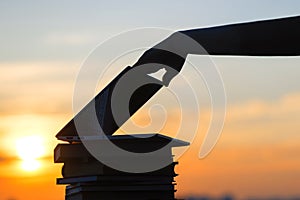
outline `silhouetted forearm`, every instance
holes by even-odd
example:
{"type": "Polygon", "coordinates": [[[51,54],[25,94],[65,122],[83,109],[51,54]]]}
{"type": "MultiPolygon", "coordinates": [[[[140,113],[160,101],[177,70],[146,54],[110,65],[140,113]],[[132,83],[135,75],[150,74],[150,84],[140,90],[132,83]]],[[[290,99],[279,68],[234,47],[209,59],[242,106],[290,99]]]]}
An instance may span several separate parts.
{"type": "Polygon", "coordinates": [[[185,59],[188,54],[195,54],[204,55],[202,54],[217,55],[266,56],[296,56],[300,55],[300,17],[291,17],[289,18],[277,19],[229,25],[208,28],[180,31],[173,34],[166,39],[147,51],[142,55],[134,66],[149,63],[160,63],[171,67],[179,71],[184,63],[185,59]],[[190,47],[181,40],[185,40],[184,36],[190,37],[203,47],[204,51],[202,49],[190,47]]]}

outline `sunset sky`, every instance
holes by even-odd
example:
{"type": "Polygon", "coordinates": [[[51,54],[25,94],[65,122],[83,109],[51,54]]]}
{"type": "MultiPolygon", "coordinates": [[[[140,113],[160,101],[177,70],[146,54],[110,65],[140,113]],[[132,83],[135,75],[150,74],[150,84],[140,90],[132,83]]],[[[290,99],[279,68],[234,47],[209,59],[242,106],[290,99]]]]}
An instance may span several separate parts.
{"type": "MultiPolygon", "coordinates": [[[[154,27],[172,30],[181,30],[288,16],[300,15],[300,1],[292,0],[281,1],[277,0],[251,1],[226,0],[200,1],[107,1],[0,1],[0,149],[0,200],[64,200],[64,186],[55,185],[56,178],[60,176],[61,165],[53,163],[53,150],[58,142],[54,136],[73,116],[72,102],[74,87],[77,75],[84,60],[97,45],[117,34],[137,28],[154,27]]],[[[300,197],[300,57],[280,58],[231,57],[214,56],[210,58],[218,68],[223,79],[227,98],[227,113],[222,134],[217,144],[211,153],[203,159],[199,159],[199,150],[209,125],[210,114],[209,95],[206,90],[203,80],[191,80],[192,85],[199,90],[200,119],[196,137],[186,152],[180,159],[176,170],[180,175],[177,179],[177,196],[182,197],[202,195],[215,196],[230,194],[240,199],[251,197],[300,197]]],[[[169,101],[167,91],[163,90],[133,117],[137,123],[144,125],[150,122],[147,109],[154,104],[169,101]]],[[[171,114],[160,133],[175,136],[180,113],[176,104],[170,103],[168,109],[171,114]]],[[[187,58],[202,67],[204,57],[192,55],[187,58]]],[[[185,78],[192,79],[192,70],[187,64],[183,69],[182,73],[185,78]]],[[[137,57],[126,62],[120,69],[133,64],[137,57]]],[[[174,80],[172,87],[181,89],[181,82],[174,80]]],[[[183,108],[192,116],[196,112],[187,106],[183,108]]],[[[159,121],[160,113],[153,112],[153,117],[159,121]]],[[[150,125],[148,132],[158,131],[152,130],[150,125]]]]}

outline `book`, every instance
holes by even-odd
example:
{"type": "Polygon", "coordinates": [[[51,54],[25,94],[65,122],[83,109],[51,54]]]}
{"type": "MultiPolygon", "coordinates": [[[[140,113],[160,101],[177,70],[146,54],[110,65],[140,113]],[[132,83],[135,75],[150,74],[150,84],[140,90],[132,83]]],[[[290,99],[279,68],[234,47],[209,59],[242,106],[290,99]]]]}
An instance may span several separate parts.
{"type": "MultiPolygon", "coordinates": [[[[109,167],[96,160],[88,162],[65,162],[62,168],[62,176],[65,177],[76,177],[82,176],[103,175],[128,175],[135,176],[134,174],[126,172],[123,172],[109,167]]],[[[176,175],[174,168],[177,163],[178,162],[173,162],[165,167],[151,172],[143,173],[137,173],[137,175],[169,175],[173,176],[176,175]]]]}
{"type": "MultiPolygon", "coordinates": [[[[143,134],[143,136],[139,135],[121,135],[111,136],[106,139],[92,140],[87,143],[95,148],[105,146],[111,142],[115,145],[124,150],[135,153],[145,153],[152,152],[158,150],[161,152],[152,159],[166,159],[166,162],[169,162],[172,157],[172,147],[186,146],[190,144],[189,143],[176,139],[171,138],[163,135],[157,134],[143,134]]],[[[87,161],[94,157],[88,151],[82,143],[77,143],[73,144],[58,144],[54,151],[54,163],[62,163],[70,161],[87,161]]],[[[104,152],[101,156],[110,158],[115,160],[119,156],[113,152],[107,152],[104,156],[104,152]]],[[[124,156],[121,157],[124,158],[124,156]]]]}
{"type": "Polygon", "coordinates": [[[69,184],[73,185],[80,184],[104,185],[125,185],[123,184],[130,185],[128,184],[135,185],[136,183],[141,184],[141,183],[148,184],[174,184],[174,176],[166,175],[165,176],[157,175],[148,176],[142,175],[130,176],[132,175],[114,176],[102,175],[100,176],[87,176],[79,177],[61,178],[57,178],[57,184],[69,184]]]}

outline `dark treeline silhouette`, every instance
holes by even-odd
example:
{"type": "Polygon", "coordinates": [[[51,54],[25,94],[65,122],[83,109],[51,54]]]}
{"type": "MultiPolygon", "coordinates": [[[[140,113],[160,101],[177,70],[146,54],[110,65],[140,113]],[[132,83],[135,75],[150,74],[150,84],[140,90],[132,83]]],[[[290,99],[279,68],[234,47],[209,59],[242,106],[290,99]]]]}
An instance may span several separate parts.
{"type": "MultiPolygon", "coordinates": [[[[233,197],[235,196],[230,195],[226,195],[218,197],[208,196],[202,195],[204,196],[194,196],[186,198],[182,198],[182,200],[238,200],[240,199],[233,197]]],[[[245,200],[300,200],[300,196],[290,197],[286,197],[275,196],[271,197],[254,197],[242,198],[245,200]]]]}
{"type": "Polygon", "coordinates": [[[185,200],[235,200],[235,198],[231,195],[225,195],[218,197],[208,196],[204,195],[202,196],[196,196],[185,198],[182,199],[185,200]]]}

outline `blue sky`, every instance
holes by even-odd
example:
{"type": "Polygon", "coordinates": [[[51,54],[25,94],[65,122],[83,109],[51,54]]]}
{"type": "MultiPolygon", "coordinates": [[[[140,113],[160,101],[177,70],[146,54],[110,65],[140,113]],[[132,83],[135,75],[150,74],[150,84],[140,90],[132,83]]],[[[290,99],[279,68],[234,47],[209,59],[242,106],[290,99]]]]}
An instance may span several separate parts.
{"type": "MultiPolygon", "coordinates": [[[[223,24],[298,15],[300,14],[300,2],[295,0],[283,1],[274,0],[254,1],[217,1],[100,1],[0,1],[0,57],[1,69],[4,75],[7,68],[16,67],[9,81],[2,81],[4,85],[24,84],[33,83],[38,84],[47,81],[49,86],[58,84],[57,80],[68,82],[74,82],[80,65],[92,49],[100,43],[121,32],[144,27],[157,27],[176,30],[205,27],[223,24]],[[40,76],[31,76],[27,79],[20,71],[33,70],[27,66],[32,64],[36,66],[40,76]],[[17,77],[23,77],[22,81],[17,77]]],[[[275,100],[289,93],[299,92],[298,75],[300,71],[298,58],[275,60],[277,59],[227,58],[214,58],[222,74],[230,103],[241,102],[253,99],[275,100]]],[[[14,93],[21,93],[25,89],[17,88],[2,87],[2,95],[14,93]]],[[[67,90],[72,90],[72,83],[67,90]]]]}
{"type": "Polygon", "coordinates": [[[27,60],[80,60],[98,43],[120,32],[136,28],[147,27],[158,27],[178,30],[239,22],[278,17],[296,15],[300,13],[300,2],[295,0],[283,1],[276,0],[252,1],[221,1],[128,1],[65,1],[1,1],[0,6],[0,20],[1,34],[0,41],[1,45],[0,50],[0,60],[4,61],[27,60]],[[52,37],[66,37],[69,35],[76,37],[82,37],[82,42],[76,44],[80,46],[71,46],[70,43],[60,44],[58,50],[56,45],[51,45],[44,41],[52,37]]]}

